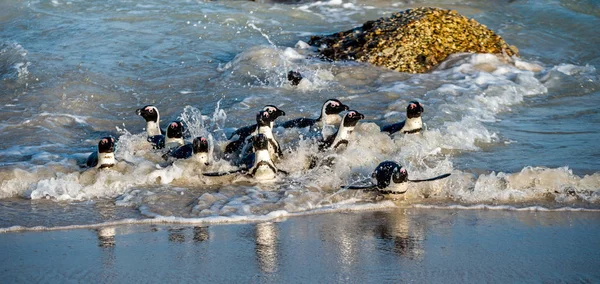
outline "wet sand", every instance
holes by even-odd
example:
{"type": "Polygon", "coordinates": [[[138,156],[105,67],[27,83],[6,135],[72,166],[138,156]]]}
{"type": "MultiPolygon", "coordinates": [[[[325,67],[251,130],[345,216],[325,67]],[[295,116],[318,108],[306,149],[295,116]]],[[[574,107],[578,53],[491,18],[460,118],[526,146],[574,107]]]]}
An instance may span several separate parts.
{"type": "Polygon", "coordinates": [[[113,283],[117,282],[154,283],[172,282],[331,283],[363,283],[367,282],[402,283],[483,283],[545,282],[600,283],[600,214],[596,212],[527,212],[479,210],[395,209],[386,211],[350,212],[303,216],[269,223],[198,226],[172,225],[132,225],[107,228],[33,232],[17,232],[0,234],[0,279],[2,283],[37,282],[90,282],[113,283]]]}

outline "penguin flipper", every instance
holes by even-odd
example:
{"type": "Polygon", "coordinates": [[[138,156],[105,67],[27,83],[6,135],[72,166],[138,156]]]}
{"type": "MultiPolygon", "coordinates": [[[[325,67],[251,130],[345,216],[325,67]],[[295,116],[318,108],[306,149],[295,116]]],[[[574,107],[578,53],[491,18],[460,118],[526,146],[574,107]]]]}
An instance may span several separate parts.
{"type": "Polygon", "coordinates": [[[431,178],[427,179],[413,180],[408,180],[411,182],[421,182],[432,181],[445,178],[450,176],[451,174],[452,173],[447,173],[445,174],[431,178]]]}
{"type": "Polygon", "coordinates": [[[353,190],[357,190],[372,191],[377,190],[377,185],[371,184],[373,185],[361,186],[351,186],[353,185],[346,186],[341,187],[343,188],[353,190]]]}
{"type": "Polygon", "coordinates": [[[317,121],[315,119],[305,118],[298,118],[296,119],[290,120],[283,123],[277,125],[276,127],[291,128],[303,128],[314,125],[317,121]]]}
{"type": "Polygon", "coordinates": [[[390,135],[401,130],[404,126],[406,121],[403,121],[395,124],[384,126],[381,129],[382,132],[388,132],[390,135]]]}
{"type": "Polygon", "coordinates": [[[319,142],[319,150],[322,151],[332,146],[333,142],[334,142],[337,135],[337,131],[336,133],[323,140],[319,142]]]}
{"type": "Polygon", "coordinates": [[[236,135],[240,136],[239,139],[244,140],[244,138],[245,138],[250,135],[256,130],[257,126],[256,124],[252,125],[251,125],[239,128],[232,133],[228,139],[231,139],[236,135]]]}
{"type": "Polygon", "coordinates": [[[162,157],[167,161],[168,157],[172,157],[178,159],[186,159],[191,157],[193,153],[193,148],[192,144],[188,143],[188,144],[183,145],[175,149],[170,150],[162,157]]]}
{"type": "Polygon", "coordinates": [[[222,176],[238,173],[239,173],[245,170],[243,169],[240,169],[231,171],[223,172],[217,172],[201,173],[205,176],[213,177],[222,176]]]}
{"type": "Polygon", "coordinates": [[[147,141],[151,143],[154,149],[160,149],[164,148],[165,144],[165,136],[163,135],[153,135],[155,136],[151,136],[147,137],[147,141]]]}
{"type": "Polygon", "coordinates": [[[96,152],[92,152],[88,157],[86,162],[86,166],[90,168],[95,167],[97,166],[98,162],[98,153],[96,152]]]}
{"type": "Polygon", "coordinates": [[[230,154],[236,152],[240,150],[244,144],[245,140],[244,138],[241,138],[239,139],[229,143],[226,147],[224,153],[226,154],[230,154]]]}

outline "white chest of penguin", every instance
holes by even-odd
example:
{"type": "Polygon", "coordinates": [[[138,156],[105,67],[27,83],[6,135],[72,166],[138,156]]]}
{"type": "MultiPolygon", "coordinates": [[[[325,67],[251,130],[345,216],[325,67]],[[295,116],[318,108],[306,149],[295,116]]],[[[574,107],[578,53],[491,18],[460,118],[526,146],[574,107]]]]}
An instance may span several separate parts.
{"type": "Polygon", "coordinates": [[[148,121],[146,127],[147,132],[148,136],[162,135],[160,134],[162,134],[159,126],[158,123],[157,123],[153,121],[148,121]]]}
{"type": "Polygon", "coordinates": [[[423,124],[422,121],[421,117],[417,117],[419,118],[407,118],[404,126],[401,130],[401,132],[410,131],[418,129],[422,129],[423,124]]]}
{"type": "Polygon", "coordinates": [[[97,167],[99,167],[105,165],[114,165],[116,162],[115,158],[114,153],[99,153],[98,156],[98,162],[97,167]]]}
{"type": "Polygon", "coordinates": [[[254,178],[260,180],[274,179],[276,177],[276,173],[273,170],[271,163],[271,158],[268,150],[260,150],[255,152],[255,156],[256,160],[255,163],[256,167],[254,175],[254,178]]]}
{"type": "Polygon", "coordinates": [[[336,148],[341,145],[338,144],[345,141],[347,142],[354,129],[354,127],[342,127],[338,132],[332,144],[333,149],[334,148],[336,148]]]}

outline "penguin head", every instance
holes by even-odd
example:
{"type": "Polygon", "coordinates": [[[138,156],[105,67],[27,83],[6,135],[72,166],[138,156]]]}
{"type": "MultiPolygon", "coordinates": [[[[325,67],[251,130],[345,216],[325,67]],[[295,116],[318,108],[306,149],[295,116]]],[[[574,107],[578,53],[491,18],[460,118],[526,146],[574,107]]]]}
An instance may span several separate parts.
{"type": "Polygon", "coordinates": [[[260,127],[261,126],[270,126],[270,124],[273,120],[274,121],[273,117],[268,111],[262,110],[261,111],[257,113],[256,118],[257,125],[260,127]]]}
{"type": "Polygon", "coordinates": [[[299,72],[291,70],[291,71],[288,72],[287,77],[288,80],[292,86],[294,86],[298,85],[303,78],[303,76],[299,72]]]}
{"type": "Polygon", "coordinates": [[[407,107],[407,118],[415,118],[420,117],[424,110],[423,105],[417,101],[410,101],[407,107]]]}
{"type": "Polygon", "coordinates": [[[148,105],[136,110],[136,114],[143,117],[146,121],[147,122],[158,122],[159,118],[159,114],[158,110],[155,106],[151,105],[148,105]]]}
{"type": "Polygon", "coordinates": [[[98,153],[113,153],[115,149],[115,141],[113,137],[104,137],[99,141],[98,146],[98,153]]]}
{"type": "Polygon", "coordinates": [[[406,170],[396,163],[392,161],[385,161],[380,163],[372,174],[374,181],[379,189],[383,189],[387,188],[391,183],[396,184],[403,183],[408,181],[408,174],[406,170]]]}
{"type": "Polygon", "coordinates": [[[286,115],[284,111],[280,109],[273,105],[265,105],[262,110],[265,111],[267,111],[271,117],[273,121],[279,117],[281,116],[285,116],[286,115]]]}
{"type": "Polygon", "coordinates": [[[209,147],[207,139],[203,137],[196,137],[193,141],[193,152],[194,154],[199,153],[207,153],[209,149],[209,147]]]}
{"type": "Polygon", "coordinates": [[[184,127],[182,122],[178,121],[172,121],[168,126],[166,132],[166,136],[169,138],[183,138],[184,127]]]}
{"type": "Polygon", "coordinates": [[[324,115],[339,114],[340,112],[349,110],[349,106],[345,105],[338,100],[336,99],[328,99],[324,104],[322,110],[322,115],[324,115]]]}
{"type": "Polygon", "coordinates": [[[343,119],[342,125],[345,127],[352,127],[356,125],[360,119],[364,119],[364,115],[355,110],[351,110],[347,112],[343,119]]]}
{"type": "Polygon", "coordinates": [[[268,150],[268,138],[263,134],[259,134],[253,137],[253,147],[255,151],[260,150],[268,150]]]}

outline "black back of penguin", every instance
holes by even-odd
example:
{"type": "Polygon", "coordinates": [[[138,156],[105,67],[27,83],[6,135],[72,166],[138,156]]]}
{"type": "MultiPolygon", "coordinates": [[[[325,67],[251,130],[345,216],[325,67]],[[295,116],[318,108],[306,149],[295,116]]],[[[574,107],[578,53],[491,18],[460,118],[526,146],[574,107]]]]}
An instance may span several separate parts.
{"type": "Polygon", "coordinates": [[[311,127],[320,122],[329,123],[328,118],[335,115],[340,115],[338,114],[349,109],[348,105],[345,105],[340,101],[336,99],[329,99],[323,104],[320,115],[317,119],[313,119],[304,117],[291,120],[285,122],[277,125],[277,127],[290,128],[300,128],[311,127]]]}
{"type": "Polygon", "coordinates": [[[398,184],[403,183],[408,181],[408,175],[407,171],[398,164],[392,161],[384,161],[378,165],[372,174],[372,177],[376,182],[377,187],[382,190],[387,188],[392,184],[398,184]]]}

